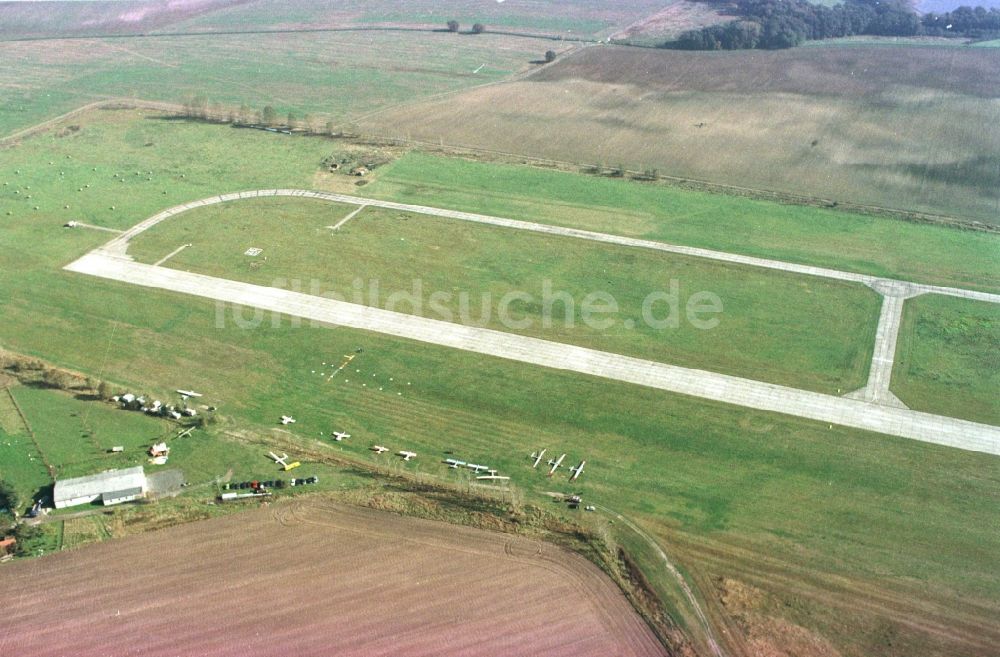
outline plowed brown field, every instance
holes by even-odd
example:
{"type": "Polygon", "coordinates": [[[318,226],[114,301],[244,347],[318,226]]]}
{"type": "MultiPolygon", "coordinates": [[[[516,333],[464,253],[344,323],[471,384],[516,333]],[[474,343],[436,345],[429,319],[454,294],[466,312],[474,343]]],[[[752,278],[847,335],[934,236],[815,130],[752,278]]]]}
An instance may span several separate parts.
{"type": "Polygon", "coordinates": [[[319,505],[279,506],[182,526],[6,566],[0,572],[0,599],[5,610],[0,621],[0,655],[241,655],[543,655],[602,656],[663,655],[664,650],[613,583],[585,559],[541,542],[350,507],[319,505]]]}

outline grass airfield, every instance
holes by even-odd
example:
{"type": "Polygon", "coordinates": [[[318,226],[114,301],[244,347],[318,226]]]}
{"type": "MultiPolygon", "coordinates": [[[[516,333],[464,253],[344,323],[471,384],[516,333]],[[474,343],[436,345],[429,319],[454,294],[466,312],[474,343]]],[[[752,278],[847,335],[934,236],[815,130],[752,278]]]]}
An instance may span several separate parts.
{"type": "Polygon", "coordinates": [[[908,301],[905,307],[892,388],[909,404],[945,415],[956,415],[990,424],[1000,424],[1000,347],[1000,307],[994,304],[926,295],[908,301]]]}
{"type": "Polygon", "coordinates": [[[799,206],[582,174],[440,156],[412,151],[380,170],[376,179],[356,192],[382,200],[460,208],[470,211],[668,242],[894,278],[997,292],[1000,288],[996,235],[886,219],[827,209],[799,206]]]}
{"type": "MultiPolygon", "coordinates": [[[[438,462],[445,449],[508,471],[528,502],[547,504],[546,490],[574,490],[632,518],[679,556],[715,618],[732,614],[718,590],[719,578],[749,584],[764,594],[740,622],[769,617],[827,638],[843,654],[985,654],[1000,638],[996,622],[1000,586],[992,556],[1000,546],[993,530],[1000,471],[992,458],[529,367],[343,329],[293,328],[287,321],[248,330],[217,320],[217,308],[195,299],[66,274],[60,267],[110,238],[106,232],[62,229],[68,218],[121,230],[171,205],[227,191],[272,187],[310,187],[320,162],[336,146],[325,140],[299,139],[143,117],[134,113],[100,112],[77,119],[82,129],[64,137],[48,132],[5,151],[3,177],[34,197],[26,200],[4,187],[0,254],[5,347],[164,396],[178,386],[205,391],[234,423],[265,436],[285,412],[300,419],[293,429],[305,445],[337,426],[352,432],[352,441],[323,448],[374,462],[369,442],[417,451],[422,457],[402,468],[445,480],[456,475],[438,462]],[[551,480],[532,470],[526,454],[543,447],[589,461],[586,474],[571,487],[563,474],[551,480]],[[361,347],[352,375],[329,381],[312,373],[361,347]],[[844,590],[876,592],[881,606],[867,606],[844,590]],[[947,640],[937,630],[943,623],[952,633],[947,640]]],[[[930,254],[934,266],[906,263],[938,273],[934,283],[976,278],[982,259],[930,254]]],[[[900,240],[899,249],[932,242],[944,229],[898,223],[913,239],[900,240]]],[[[642,564],[653,585],[670,603],[678,595],[651,556],[642,564]]],[[[970,253],[985,252],[993,242],[955,230],[953,239],[970,253]]],[[[475,210],[467,183],[437,205],[475,210]]],[[[484,193],[489,203],[517,203],[538,214],[544,205],[524,193],[505,201],[484,193]]],[[[392,167],[382,179],[362,189],[386,195],[394,184],[392,167]]],[[[638,184],[610,180],[627,196],[653,194],[638,184]]],[[[833,258],[818,239],[800,257],[833,258]]],[[[581,215],[591,221],[614,220],[599,204],[581,215]]],[[[866,252],[887,272],[897,272],[871,245],[866,252]]],[[[569,215],[555,186],[557,223],[569,215]]],[[[763,237],[762,252],[780,258],[782,250],[763,237]]],[[[618,541],[634,541],[623,527],[614,529],[618,541]]],[[[647,214],[646,230],[666,230],[647,214]]],[[[445,161],[440,174],[465,164],[445,161]]]]}
{"type": "MultiPolygon", "coordinates": [[[[647,252],[641,249],[594,244],[570,238],[538,235],[368,207],[335,232],[329,228],[355,209],[316,201],[289,199],[259,199],[195,209],[154,227],[131,243],[130,253],[141,262],[154,263],[184,243],[194,245],[171,258],[164,266],[263,285],[289,286],[295,280],[301,288],[350,300],[360,292],[366,304],[385,308],[394,294],[419,289],[419,310],[409,301],[398,304],[403,312],[458,321],[465,314],[473,324],[612,352],[837,394],[864,386],[880,304],[876,293],[863,286],[743,267],[729,267],[702,259],[647,252]],[[680,317],[677,328],[657,329],[640,319],[646,296],[669,290],[671,280],[678,281],[680,317]],[[718,295],[723,304],[718,327],[704,331],[686,320],[683,309],[692,296],[704,290],[718,295]],[[581,302],[595,290],[611,295],[620,312],[598,316],[611,327],[585,321],[581,302]],[[525,291],[534,299],[510,305],[512,319],[530,324],[525,328],[507,327],[499,316],[498,301],[514,291],[525,291]],[[564,300],[553,301],[546,325],[545,280],[554,293],[570,294],[571,311],[564,300]],[[263,247],[268,261],[243,255],[249,246],[263,247]],[[447,294],[447,301],[428,303],[434,293],[447,294]],[[379,300],[371,293],[371,281],[377,281],[379,300]],[[468,304],[460,302],[463,291],[470,297],[468,304]]],[[[667,316],[666,303],[659,303],[653,313],[657,319],[667,316]]]]}

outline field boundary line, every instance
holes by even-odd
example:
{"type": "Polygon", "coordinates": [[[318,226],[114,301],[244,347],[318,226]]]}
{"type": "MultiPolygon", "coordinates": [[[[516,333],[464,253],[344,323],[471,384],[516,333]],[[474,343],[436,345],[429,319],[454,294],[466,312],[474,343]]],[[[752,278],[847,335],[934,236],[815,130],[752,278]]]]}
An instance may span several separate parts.
{"type": "Polygon", "coordinates": [[[676,567],[656,540],[625,516],[603,505],[594,505],[622,522],[651,546],[664,563],[667,569],[680,586],[703,628],[706,640],[716,657],[726,657],[722,650],[715,636],[710,623],[691,587],[683,575],[676,567]]]}
{"type": "Polygon", "coordinates": [[[56,476],[55,468],[50,464],[40,446],[35,433],[9,385],[3,387],[22,421],[35,448],[53,481],[55,480],[56,476]]]}
{"type": "Polygon", "coordinates": [[[172,103],[132,99],[116,97],[109,97],[104,99],[83,105],[58,116],[48,119],[0,138],[0,146],[5,145],[47,130],[61,122],[92,110],[109,109],[148,109],[169,112],[178,112],[182,106],[172,103]]]}
{"type": "MultiPolygon", "coordinates": [[[[444,91],[415,99],[376,109],[356,115],[342,121],[338,125],[338,129],[342,131],[346,128],[357,127],[358,123],[387,112],[401,109],[426,102],[431,102],[440,100],[467,92],[524,80],[547,68],[546,64],[535,66],[535,67],[514,73],[504,78],[462,88],[444,91]]],[[[560,59],[564,60],[580,52],[587,47],[599,44],[600,42],[588,42],[575,42],[568,50],[560,55],[560,59]]],[[[407,138],[403,141],[414,143],[431,143],[407,138]]]]}
{"type": "MultiPolygon", "coordinates": [[[[396,33],[401,32],[435,34],[442,33],[442,29],[432,27],[376,26],[322,27],[287,29],[228,30],[164,32],[121,34],[97,34],[50,36],[37,36],[6,38],[0,38],[1,43],[56,41],[152,39],[182,37],[210,37],[252,35],[330,33],[366,32],[383,32],[396,33]]],[[[501,36],[562,42],[590,44],[602,43],[601,39],[594,37],[578,37],[547,33],[521,32],[512,30],[490,29],[483,33],[501,36]]],[[[618,43],[622,47],[647,48],[653,47],[638,44],[618,43]]]]}

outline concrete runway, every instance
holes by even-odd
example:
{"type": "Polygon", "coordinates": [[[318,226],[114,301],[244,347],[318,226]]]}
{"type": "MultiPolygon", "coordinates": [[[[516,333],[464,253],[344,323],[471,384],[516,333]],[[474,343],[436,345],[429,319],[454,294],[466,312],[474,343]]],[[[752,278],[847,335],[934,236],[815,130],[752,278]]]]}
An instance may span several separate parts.
{"type": "Polygon", "coordinates": [[[440,321],[278,289],[136,263],[123,253],[128,242],[116,237],[107,248],[99,248],[64,268],[70,271],[309,319],[463,350],[490,356],[610,379],[741,406],[979,452],[1000,455],[1000,427],[987,425],[849,398],[821,394],[710,372],[680,367],[523,336],[440,321]]]}

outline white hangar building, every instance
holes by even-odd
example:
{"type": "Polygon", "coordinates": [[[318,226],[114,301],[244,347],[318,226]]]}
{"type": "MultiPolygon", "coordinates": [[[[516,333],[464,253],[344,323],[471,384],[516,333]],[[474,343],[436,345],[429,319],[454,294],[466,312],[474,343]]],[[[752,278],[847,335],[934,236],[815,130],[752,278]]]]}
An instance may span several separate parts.
{"type": "Polygon", "coordinates": [[[130,468],[118,470],[110,470],[93,475],[56,481],[53,494],[54,504],[57,509],[100,501],[106,506],[132,501],[144,497],[148,489],[146,477],[142,465],[130,468]]]}

